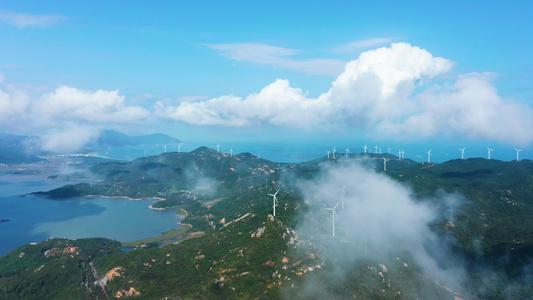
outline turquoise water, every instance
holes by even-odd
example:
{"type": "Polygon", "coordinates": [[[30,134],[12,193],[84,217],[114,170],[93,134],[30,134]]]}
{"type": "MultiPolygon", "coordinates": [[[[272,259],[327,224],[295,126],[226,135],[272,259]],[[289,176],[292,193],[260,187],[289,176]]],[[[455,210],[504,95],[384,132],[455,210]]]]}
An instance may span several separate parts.
{"type": "Polygon", "coordinates": [[[0,219],[10,219],[10,221],[0,223],[0,256],[5,254],[24,244],[35,242],[39,242],[51,237],[64,237],[74,239],[92,237],[104,237],[126,242],[159,235],[164,231],[180,227],[176,224],[181,220],[175,211],[158,211],[147,208],[156,200],[144,200],[134,201],[122,198],[104,198],[100,197],[80,198],[75,198],[64,200],[53,200],[25,194],[37,191],[48,190],[64,185],[73,181],[56,181],[48,180],[43,176],[22,176],[2,175],[0,179],[0,219]]]}

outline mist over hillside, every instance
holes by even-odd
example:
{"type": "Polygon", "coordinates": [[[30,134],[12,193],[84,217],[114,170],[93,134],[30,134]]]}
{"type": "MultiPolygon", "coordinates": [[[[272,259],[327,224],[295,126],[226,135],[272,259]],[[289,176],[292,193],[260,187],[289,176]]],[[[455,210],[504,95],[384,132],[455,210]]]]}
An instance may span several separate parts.
{"type": "MultiPolygon", "coordinates": [[[[150,249],[142,249],[95,258],[93,263],[100,274],[115,269],[120,275],[104,285],[82,287],[72,295],[114,294],[132,288],[146,298],[183,296],[217,298],[266,296],[271,298],[317,297],[330,299],[352,297],[450,299],[523,298],[531,293],[533,246],[532,196],[533,165],[531,161],[509,162],[481,159],[453,160],[442,164],[420,163],[386,154],[340,154],[297,164],[277,164],[247,153],[233,154],[202,147],[190,152],[175,152],[140,158],[129,162],[111,162],[95,164],[91,169],[93,184],[84,183],[68,186],[40,194],[67,202],[69,197],[88,195],[125,196],[133,198],[156,197],[164,200],[151,206],[160,209],[182,209],[188,213],[182,223],[190,226],[187,233],[180,233],[181,242],[161,247],[150,243],[150,249]],[[273,194],[277,195],[276,212],[273,216],[273,194]],[[383,161],[387,159],[387,172],[383,161]]],[[[0,281],[0,287],[14,291],[10,281],[28,277],[20,272],[15,272],[0,281]]],[[[20,251],[34,253],[28,245],[1,258],[6,263],[19,259],[20,251]]],[[[60,255],[41,260],[46,265],[68,259],[60,255]]],[[[56,242],[48,241],[42,247],[63,248],[56,242]]],[[[82,274],[89,270],[82,266],[71,272],[82,274]]],[[[82,280],[90,282],[103,278],[89,276],[82,280]]],[[[76,248],[78,241],[60,241],[76,248]]],[[[55,287],[56,291],[65,291],[69,284],[55,287]]],[[[30,261],[25,261],[30,269],[40,267],[30,261]]],[[[47,276],[48,272],[35,271],[36,276],[47,276]]],[[[8,274],[9,269],[0,269],[0,274],[8,274]]]]}

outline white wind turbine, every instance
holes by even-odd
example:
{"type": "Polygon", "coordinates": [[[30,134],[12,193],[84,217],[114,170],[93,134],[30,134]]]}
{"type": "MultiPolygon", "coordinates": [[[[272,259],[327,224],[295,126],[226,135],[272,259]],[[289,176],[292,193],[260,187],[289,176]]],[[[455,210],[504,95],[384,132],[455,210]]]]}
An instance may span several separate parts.
{"type": "Polygon", "coordinates": [[[277,199],[277,195],[276,197],[277,193],[281,190],[278,189],[274,194],[268,194],[268,195],[273,197],[273,216],[276,216],[276,211],[275,207],[276,207],[278,202],[277,199]]]}
{"type": "Polygon", "coordinates": [[[164,147],[164,153],[168,152],[167,151],[167,145],[162,146],[164,147]]]}
{"type": "Polygon", "coordinates": [[[364,153],[367,153],[367,149],[368,149],[367,145],[364,145],[364,153]]]}
{"type": "Polygon", "coordinates": [[[488,151],[488,160],[492,159],[491,158],[491,151],[495,150],[493,149],[489,149],[491,148],[487,147],[488,151]]]}
{"type": "Polygon", "coordinates": [[[515,147],[515,149],[517,153],[517,161],[519,161],[519,152],[523,150],[521,149],[516,149],[515,147]]]}
{"type": "Polygon", "coordinates": [[[346,195],[345,190],[345,186],[344,186],[341,188],[338,189],[341,191],[341,209],[344,209],[344,198],[346,195]]]}
{"type": "Polygon", "coordinates": [[[178,144],[178,152],[181,153],[181,145],[178,144]]]}
{"type": "Polygon", "coordinates": [[[389,156],[391,153],[391,149],[392,148],[388,147],[388,152],[389,156]]]}
{"type": "Polygon", "coordinates": [[[333,211],[332,212],[332,236],[335,237],[335,216],[337,215],[336,210],[337,207],[339,203],[338,203],[332,208],[324,208],[324,209],[333,211]]]}
{"type": "Polygon", "coordinates": [[[233,150],[234,149],[230,148],[230,155],[232,158],[233,154],[233,150]]]}
{"type": "Polygon", "coordinates": [[[382,154],[382,148],[380,146],[379,150],[379,154],[382,154]]]}
{"type": "Polygon", "coordinates": [[[429,154],[428,155],[428,161],[426,162],[430,163],[431,149],[425,153],[429,154]]]}
{"type": "Polygon", "coordinates": [[[328,149],[327,151],[328,161],[330,157],[330,152],[328,149]]]}
{"type": "Polygon", "coordinates": [[[401,156],[402,152],[399,148],[398,154],[398,158],[400,161],[402,157],[401,156]]]}
{"type": "Polygon", "coordinates": [[[219,146],[221,145],[217,144],[217,152],[220,152],[219,148],[221,147],[219,146]]]}
{"type": "Polygon", "coordinates": [[[383,158],[384,162],[384,169],[385,173],[387,170],[386,165],[387,161],[391,160],[387,158],[383,158]]]}
{"type": "Polygon", "coordinates": [[[375,148],[375,152],[377,155],[378,151],[378,145],[377,145],[373,148],[375,148]]]}
{"type": "Polygon", "coordinates": [[[346,153],[346,157],[349,157],[349,152],[350,152],[349,148],[346,148],[345,152],[346,151],[345,155],[346,153]]]}
{"type": "Polygon", "coordinates": [[[332,158],[335,159],[335,157],[336,147],[333,147],[332,158]]]}
{"type": "Polygon", "coordinates": [[[463,147],[465,148],[459,149],[461,152],[461,159],[464,159],[464,152],[466,148],[467,147],[463,147]]]}

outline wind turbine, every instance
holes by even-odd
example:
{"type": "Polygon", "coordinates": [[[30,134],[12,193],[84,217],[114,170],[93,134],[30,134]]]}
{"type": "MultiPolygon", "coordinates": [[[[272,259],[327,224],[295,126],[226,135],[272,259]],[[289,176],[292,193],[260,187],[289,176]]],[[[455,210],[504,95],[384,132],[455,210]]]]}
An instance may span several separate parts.
{"type": "Polygon", "coordinates": [[[178,152],[181,153],[181,145],[178,144],[178,152]]]}
{"type": "Polygon", "coordinates": [[[258,157],[260,160],[261,158],[261,152],[259,152],[258,157]]]}
{"type": "Polygon", "coordinates": [[[519,161],[519,152],[523,150],[521,149],[516,149],[515,147],[515,149],[517,153],[517,161],[519,161]]]}
{"type": "Polygon", "coordinates": [[[346,151],[345,155],[346,153],[346,157],[349,157],[349,152],[350,152],[349,148],[346,148],[345,152],[346,151]]]}
{"type": "Polygon", "coordinates": [[[377,145],[373,148],[375,148],[375,152],[377,155],[378,151],[378,145],[377,145]]]}
{"type": "Polygon", "coordinates": [[[368,149],[367,145],[364,145],[364,153],[367,153],[367,149],[368,149]]]}
{"type": "Polygon", "coordinates": [[[329,161],[330,156],[330,152],[331,151],[327,150],[328,159],[329,161]]]}
{"type": "Polygon", "coordinates": [[[167,145],[162,146],[164,147],[164,153],[168,152],[167,151],[167,145]]]}
{"type": "Polygon", "coordinates": [[[391,149],[392,148],[388,147],[388,152],[389,156],[391,153],[391,149]]]}
{"type": "Polygon", "coordinates": [[[491,154],[490,156],[491,152],[492,151],[495,149],[489,149],[491,148],[487,147],[488,151],[488,160],[492,159],[491,158],[491,154]]]}
{"type": "Polygon", "coordinates": [[[276,211],[275,207],[277,206],[277,196],[276,196],[277,194],[280,190],[279,189],[275,192],[277,193],[272,194],[268,194],[268,195],[273,197],[273,216],[276,216],[276,211]]]}
{"type": "Polygon", "coordinates": [[[465,148],[459,149],[461,152],[461,159],[464,159],[464,152],[466,148],[467,147],[463,147],[465,148]]]}
{"type": "Polygon", "coordinates": [[[428,163],[430,163],[431,149],[425,153],[429,154],[428,155],[428,163]]]}
{"type": "Polygon", "coordinates": [[[384,171],[386,172],[387,171],[386,166],[387,161],[389,161],[389,159],[385,158],[383,158],[384,162],[384,171]]]}
{"type": "Polygon", "coordinates": [[[450,224],[454,225],[452,224],[454,224],[453,213],[453,208],[450,208],[450,224]]]}
{"type": "Polygon", "coordinates": [[[230,148],[230,155],[232,158],[233,154],[233,150],[234,149],[230,148]]]}
{"type": "Polygon", "coordinates": [[[341,188],[338,189],[341,191],[341,209],[344,209],[344,204],[343,206],[344,201],[344,197],[346,196],[345,190],[345,186],[344,186],[341,188]]]}
{"type": "Polygon", "coordinates": [[[398,155],[398,159],[401,160],[402,158],[401,156],[402,152],[399,148],[398,155]]]}
{"type": "Polygon", "coordinates": [[[335,159],[335,157],[336,147],[333,147],[332,158],[335,159]]]}
{"type": "Polygon", "coordinates": [[[333,211],[332,212],[332,236],[335,237],[335,216],[337,215],[336,210],[337,207],[339,203],[338,203],[333,207],[335,208],[324,208],[324,209],[333,211]]]}
{"type": "Polygon", "coordinates": [[[380,146],[379,150],[379,154],[382,154],[382,148],[380,146]]]}
{"type": "Polygon", "coordinates": [[[218,143],[217,146],[217,152],[219,152],[220,145],[218,143]]]}

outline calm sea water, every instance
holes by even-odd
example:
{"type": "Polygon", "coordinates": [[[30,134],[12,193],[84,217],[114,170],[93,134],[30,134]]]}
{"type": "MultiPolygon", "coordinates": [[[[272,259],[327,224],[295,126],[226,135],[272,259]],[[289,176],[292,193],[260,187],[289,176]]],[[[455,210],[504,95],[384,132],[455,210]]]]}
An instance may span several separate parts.
{"type": "Polygon", "coordinates": [[[37,191],[48,190],[59,187],[73,181],[59,181],[47,180],[45,176],[24,176],[2,175],[0,179],[0,219],[10,219],[11,221],[0,223],[0,256],[5,254],[24,244],[35,242],[39,242],[51,237],[81,238],[92,237],[104,237],[126,242],[159,235],[164,231],[179,227],[176,222],[181,221],[175,211],[158,211],[147,208],[156,201],[150,200],[133,201],[121,198],[115,199],[97,197],[85,198],[74,198],[66,200],[52,200],[26,194],[37,191]]]}

